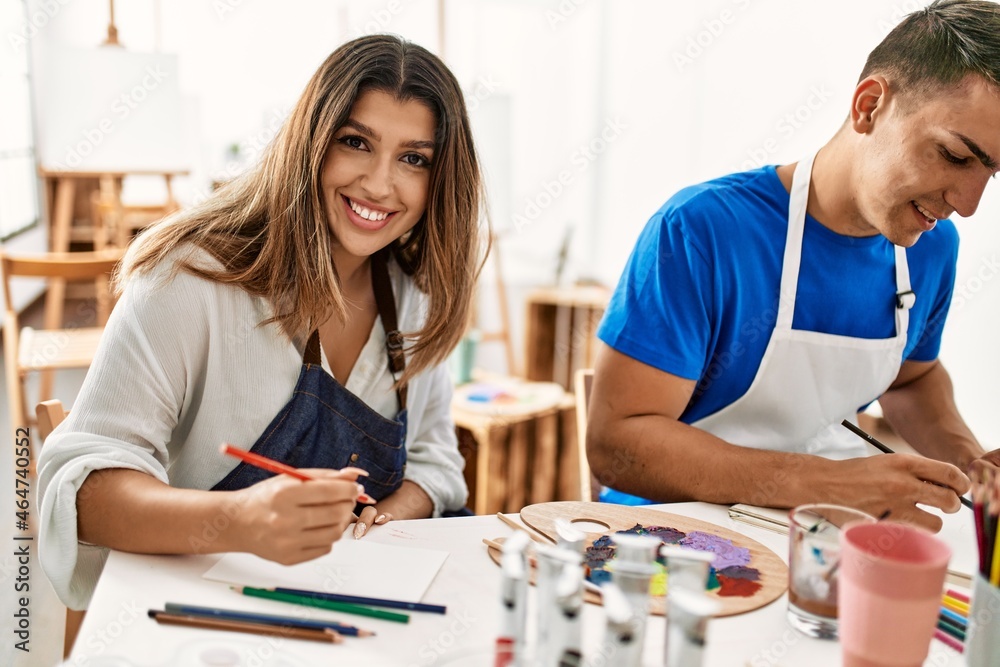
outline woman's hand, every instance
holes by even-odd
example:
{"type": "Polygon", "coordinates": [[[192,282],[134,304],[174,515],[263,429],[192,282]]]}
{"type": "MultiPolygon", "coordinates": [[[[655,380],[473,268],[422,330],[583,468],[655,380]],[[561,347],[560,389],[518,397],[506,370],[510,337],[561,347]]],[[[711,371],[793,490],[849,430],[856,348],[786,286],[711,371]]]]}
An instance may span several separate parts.
{"type": "Polygon", "coordinates": [[[285,475],[279,475],[236,492],[238,511],[233,519],[235,538],[240,551],[253,553],[263,558],[287,565],[308,561],[330,552],[333,543],[340,538],[354,517],[353,509],[359,497],[364,495],[363,487],[356,481],[358,476],[366,473],[356,468],[345,468],[339,471],[324,469],[303,469],[302,472],[315,478],[305,482],[285,475]]]}
{"type": "Polygon", "coordinates": [[[404,480],[399,489],[378,501],[378,506],[365,508],[360,514],[354,529],[354,538],[358,539],[366,534],[373,525],[381,525],[395,518],[400,519],[418,519],[431,517],[433,512],[433,503],[428,494],[417,484],[410,480],[404,480]]]}
{"type": "Polygon", "coordinates": [[[379,511],[375,505],[364,508],[357,518],[353,533],[354,539],[359,539],[366,534],[369,528],[373,525],[382,525],[392,520],[392,514],[379,511]]]}

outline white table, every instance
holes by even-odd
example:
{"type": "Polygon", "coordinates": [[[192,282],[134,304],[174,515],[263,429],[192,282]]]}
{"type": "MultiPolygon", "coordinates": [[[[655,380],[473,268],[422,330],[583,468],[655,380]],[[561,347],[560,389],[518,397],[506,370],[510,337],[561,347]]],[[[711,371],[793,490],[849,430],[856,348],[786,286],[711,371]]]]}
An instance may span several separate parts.
{"type": "MultiPolygon", "coordinates": [[[[389,544],[447,550],[450,554],[423,600],[448,606],[447,615],[413,613],[409,625],[357,617],[356,624],[376,631],[377,637],[347,639],[340,645],[159,625],[145,615],[149,608],[162,609],[166,601],[251,610],[295,616],[309,614],[344,619],[341,615],[236,595],[224,584],[206,580],[201,577],[221,556],[146,556],[114,552],[110,556],[68,664],[92,667],[159,667],[169,665],[199,667],[213,650],[241,654],[247,667],[290,667],[294,665],[425,666],[492,666],[492,648],[499,626],[499,569],[490,559],[481,538],[507,537],[512,531],[493,516],[437,520],[397,521],[375,529],[363,539],[389,544]]],[[[714,667],[835,666],[840,664],[839,643],[803,637],[786,624],[787,595],[748,614],[714,620],[710,623],[705,665],[714,667]]],[[[754,538],[787,560],[787,537],[730,520],[726,507],[699,503],[684,503],[652,507],[718,524],[754,538]]],[[[585,652],[590,665],[614,665],[613,661],[594,661],[604,630],[603,609],[585,604],[584,621],[585,652]]],[[[665,623],[662,617],[650,618],[644,664],[651,666],[661,665],[665,623]]],[[[959,666],[965,663],[956,652],[934,640],[925,667],[959,666]]]]}

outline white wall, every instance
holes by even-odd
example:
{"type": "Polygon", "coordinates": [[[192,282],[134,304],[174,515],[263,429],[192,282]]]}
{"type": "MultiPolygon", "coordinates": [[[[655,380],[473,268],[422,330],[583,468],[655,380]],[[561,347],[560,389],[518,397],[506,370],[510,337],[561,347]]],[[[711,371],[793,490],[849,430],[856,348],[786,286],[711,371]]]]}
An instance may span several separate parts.
{"type": "MultiPolygon", "coordinates": [[[[919,6],[915,0],[845,0],[807,3],[793,0],[612,1],[608,0],[448,0],[445,57],[467,91],[488,172],[515,325],[521,324],[523,295],[530,286],[553,282],[558,246],[570,225],[575,229],[567,278],[594,277],[613,285],[643,224],[667,197],[684,185],[756,164],[789,162],[826,141],[846,116],[851,91],[867,53],[905,13],[919,6]]],[[[224,154],[227,144],[240,143],[248,160],[269,136],[319,62],[340,42],[362,32],[390,30],[438,52],[437,3],[432,0],[343,1],[181,0],[158,2],[118,3],[120,38],[130,50],[161,49],[178,54],[180,82],[197,135],[191,139],[194,176],[182,195],[198,198],[208,177],[230,168],[224,154]]],[[[1000,447],[1000,422],[993,418],[991,402],[1000,353],[992,339],[1000,325],[1000,281],[995,256],[1000,249],[1000,192],[992,185],[974,219],[959,221],[963,241],[959,269],[960,289],[941,355],[955,377],[960,407],[985,442],[1000,447]]],[[[107,6],[102,0],[72,0],[33,37],[33,49],[60,43],[90,45],[102,40],[107,6]]],[[[497,319],[487,270],[482,311],[487,321],[497,319]]]]}

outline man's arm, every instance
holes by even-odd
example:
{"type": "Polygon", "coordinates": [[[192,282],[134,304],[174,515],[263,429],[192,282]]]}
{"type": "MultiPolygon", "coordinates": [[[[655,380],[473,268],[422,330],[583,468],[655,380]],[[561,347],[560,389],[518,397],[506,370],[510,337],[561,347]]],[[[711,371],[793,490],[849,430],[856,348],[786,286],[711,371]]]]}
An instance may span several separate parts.
{"type": "Polygon", "coordinates": [[[895,381],[879,400],[886,420],[901,437],[918,451],[928,457],[953,464],[963,471],[967,471],[972,461],[983,456],[985,452],[960,415],[954,399],[953,385],[947,371],[939,360],[929,362],[905,361],[895,381]]]}
{"type": "Polygon", "coordinates": [[[888,509],[896,519],[920,524],[935,530],[940,529],[940,519],[918,509],[916,503],[930,504],[952,513],[960,507],[957,494],[968,490],[968,479],[953,466],[910,455],[877,456],[839,461],[809,455],[759,450],[736,446],[678,420],[693,393],[695,382],[657,370],[603,345],[597,359],[587,432],[587,458],[600,483],[663,503],[694,500],[718,503],[744,502],[771,507],[789,507],[808,502],[830,502],[860,508],[876,516],[888,509]],[[924,480],[945,484],[948,488],[925,484],[924,480]]]}

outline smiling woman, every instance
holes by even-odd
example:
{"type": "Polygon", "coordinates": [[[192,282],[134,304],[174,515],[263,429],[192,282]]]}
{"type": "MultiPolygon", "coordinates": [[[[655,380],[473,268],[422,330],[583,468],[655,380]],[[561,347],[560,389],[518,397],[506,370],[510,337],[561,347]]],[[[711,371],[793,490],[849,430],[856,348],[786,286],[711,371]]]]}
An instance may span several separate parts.
{"type": "Polygon", "coordinates": [[[71,415],[48,440],[39,464],[43,495],[42,562],[59,595],[72,608],[86,607],[108,548],[145,553],[250,552],[288,565],[326,554],[357,514],[354,538],[394,518],[420,518],[461,512],[467,496],[450,410],[451,383],[442,363],[462,335],[482,254],[480,172],[460,87],[440,60],[421,47],[382,35],[359,38],[340,47],[320,67],[259,164],[206,202],[150,228],[131,248],[117,279],[122,296],[71,415]],[[222,441],[307,471],[309,482],[278,475],[219,456],[222,441]]]}

